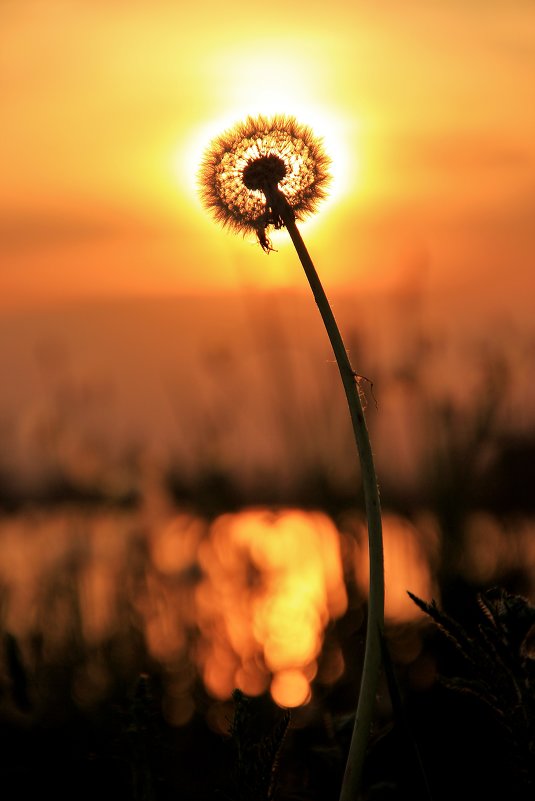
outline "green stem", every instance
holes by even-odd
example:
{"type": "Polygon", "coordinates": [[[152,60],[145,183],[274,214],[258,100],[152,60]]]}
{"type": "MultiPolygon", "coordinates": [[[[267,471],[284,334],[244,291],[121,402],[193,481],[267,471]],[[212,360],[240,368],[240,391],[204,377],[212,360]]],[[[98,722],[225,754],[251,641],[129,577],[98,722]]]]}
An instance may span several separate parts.
{"type": "Polygon", "coordinates": [[[341,376],[349,408],[360,461],[368,528],[370,582],[364,662],[355,721],[340,797],[340,801],[356,801],[361,787],[363,766],[370,732],[381,665],[381,641],[384,625],[384,574],[381,511],[378,486],[370,440],[357,382],[358,377],[352,367],[335,318],[316,270],[296,225],[293,211],[280,191],[276,190],[275,197],[271,197],[289,233],[307,277],[330,340],[341,376]]]}

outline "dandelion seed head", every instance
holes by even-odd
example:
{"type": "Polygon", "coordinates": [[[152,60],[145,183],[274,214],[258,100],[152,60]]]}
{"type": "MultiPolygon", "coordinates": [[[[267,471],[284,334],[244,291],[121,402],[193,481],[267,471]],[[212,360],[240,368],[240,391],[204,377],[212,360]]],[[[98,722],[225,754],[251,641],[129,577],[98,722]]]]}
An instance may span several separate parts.
{"type": "Polygon", "coordinates": [[[321,140],[314,135],[311,129],[289,116],[259,117],[249,118],[214,139],[204,156],[199,173],[199,185],[201,198],[206,208],[211,211],[217,221],[234,230],[245,234],[254,230],[265,250],[266,230],[269,226],[280,227],[280,221],[269,206],[272,190],[278,189],[284,195],[296,218],[301,220],[316,210],[318,202],[324,198],[330,179],[329,168],[330,160],[324,152],[321,140]]]}

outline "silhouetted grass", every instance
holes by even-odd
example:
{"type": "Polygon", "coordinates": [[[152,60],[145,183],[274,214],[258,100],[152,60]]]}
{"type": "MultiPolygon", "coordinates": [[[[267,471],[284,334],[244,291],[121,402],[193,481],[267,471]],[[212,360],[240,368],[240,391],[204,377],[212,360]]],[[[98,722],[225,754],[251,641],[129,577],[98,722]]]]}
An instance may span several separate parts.
{"type": "MultiPolygon", "coordinates": [[[[363,635],[351,622],[365,599],[347,572],[350,612],[326,627],[325,660],[332,644],[342,647],[346,671],[333,683],[314,682],[312,702],[294,712],[284,738],[280,738],[281,712],[265,693],[251,702],[248,741],[237,747],[234,703],[211,698],[190,665],[157,660],[147,647],[134,599],[153,578],[147,544],[155,520],[166,520],[185,507],[209,519],[256,504],[324,510],[338,523],[359,508],[358,476],[347,470],[350,433],[344,419],[333,411],[339,405],[329,377],[310,379],[317,355],[308,351],[295,354],[280,327],[270,331],[268,319],[258,341],[279,343],[261,362],[262,386],[271,415],[267,429],[288,460],[278,471],[270,457],[244,468],[226,446],[229,433],[214,426],[207,441],[202,425],[205,408],[185,423],[199,446],[192,464],[171,452],[165,461],[147,467],[141,446],[123,451],[120,482],[110,482],[111,470],[89,476],[72,471],[69,460],[43,460],[43,482],[30,484],[12,470],[4,450],[1,495],[0,539],[13,526],[25,547],[6,553],[0,585],[0,784],[5,799],[53,794],[56,798],[193,799],[237,797],[236,777],[248,788],[247,772],[254,769],[262,741],[272,745],[254,777],[271,776],[277,781],[258,781],[257,797],[336,800],[354,714],[353,688],[359,675],[363,635]],[[83,628],[79,587],[92,558],[87,532],[101,514],[106,517],[102,542],[126,541],[124,562],[113,580],[122,592],[117,626],[92,643],[83,628]],[[29,588],[31,571],[43,570],[38,592],[28,606],[30,617],[20,631],[7,623],[12,602],[6,575],[20,571],[19,588],[29,588]],[[170,674],[174,670],[175,686],[186,686],[191,715],[179,724],[168,716],[170,674]],[[32,537],[40,532],[45,546],[37,562],[32,554],[32,537]],[[46,556],[60,542],[67,543],[62,557],[48,563],[46,556]],[[272,403],[274,398],[294,393],[290,402],[272,403]]],[[[438,389],[432,379],[444,349],[420,342],[418,351],[395,365],[370,364],[362,367],[373,379],[378,412],[369,389],[367,395],[380,469],[383,505],[415,521],[424,513],[438,532],[440,548],[432,569],[439,582],[438,622],[450,621],[469,649],[489,650],[505,682],[516,675],[519,642],[493,645],[494,622],[481,620],[476,596],[498,582],[506,592],[533,597],[533,515],[532,470],[535,430],[527,415],[520,427],[514,415],[513,384],[500,358],[476,358],[470,386],[438,389]],[[416,461],[407,471],[400,446],[382,427],[382,408],[402,398],[400,424],[415,441],[416,461]]],[[[458,654],[430,628],[417,622],[387,626],[387,638],[404,713],[419,749],[433,799],[475,798],[532,800],[532,778],[517,764],[532,759],[532,731],[519,736],[517,722],[533,702],[533,640],[523,637],[523,688],[517,704],[509,700],[500,719],[472,693],[457,692],[491,680],[486,664],[470,664],[469,676],[458,654]],[[454,690],[437,680],[438,675],[458,679],[454,690]],[[515,735],[503,736],[503,719],[515,735]]],[[[366,765],[364,798],[425,798],[418,770],[383,676],[379,697],[379,710],[366,765]]],[[[240,387],[235,355],[213,356],[207,369],[232,374],[240,387]]],[[[71,437],[84,418],[69,419],[69,406],[64,406],[60,423],[71,437]]],[[[229,401],[224,424],[233,426],[233,415],[250,414],[229,401]]],[[[162,597],[179,583],[176,578],[158,577],[162,597]]],[[[198,565],[179,580],[196,583],[198,565]]],[[[501,705],[509,696],[497,689],[501,705]]]]}

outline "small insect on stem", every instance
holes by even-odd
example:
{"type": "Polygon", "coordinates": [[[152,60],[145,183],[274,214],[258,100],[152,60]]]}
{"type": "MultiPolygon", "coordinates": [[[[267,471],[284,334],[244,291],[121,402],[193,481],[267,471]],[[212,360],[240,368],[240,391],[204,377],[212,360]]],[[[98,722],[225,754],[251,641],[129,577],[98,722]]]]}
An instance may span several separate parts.
{"type": "Polygon", "coordinates": [[[371,379],[364,375],[358,373],[354,371],[352,371],[354,379],[356,384],[360,389],[360,382],[364,381],[370,386],[370,390],[374,403],[376,409],[378,409],[378,403],[374,391],[374,383],[371,379]]]}

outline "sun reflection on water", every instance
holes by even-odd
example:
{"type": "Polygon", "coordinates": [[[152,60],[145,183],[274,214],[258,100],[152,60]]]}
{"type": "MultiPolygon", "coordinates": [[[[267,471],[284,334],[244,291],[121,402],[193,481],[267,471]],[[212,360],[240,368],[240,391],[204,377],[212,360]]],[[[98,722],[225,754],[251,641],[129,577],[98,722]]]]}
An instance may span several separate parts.
{"type": "MultiPolygon", "coordinates": [[[[383,515],[384,566],[385,574],[385,621],[393,623],[405,623],[423,616],[413,603],[407,594],[407,590],[422,598],[437,598],[437,589],[433,584],[430,566],[436,559],[438,546],[438,531],[431,521],[422,519],[422,524],[418,527],[401,516],[387,513],[383,515]]],[[[364,594],[368,593],[369,583],[367,538],[365,532],[365,521],[358,517],[352,516],[346,518],[347,528],[353,535],[357,544],[354,559],[354,567],[356,583],[364,594]]]]}
{"type": "Polygon", "coordinates": [[[205,576],[197,591],[198,621],[204,640],[201,656],[201,667],[206,685],[218,697],[228,697],[235,685],[251,696],[263,692],[271,675],[271,692],[275,701],[285,706],[297,706],[308,698],[311,689],[305,671],[313,666],[321,649],[323,631],[328,621],[343,614],[347,606],[337,530],[325,515],[289,510],[276,513],[263,510],[251,510],[218,518],[213,525],[209,539],[203,543],[198,557],[205,576]]]}
{"type": "MultiPolygon", "coordinates": [[[[364,520],[356,514],[346,516],[337,526],[326,514],[292,509],[271,510],[258,508],[222,515],[211,522],[189,512],[169,513],[149,519],[138,512],[80,512],[26,513],[0,519],[0,624],[4,632],[16,637],[28,668],[38,670],[39,664],[72,661],[71,694],[78,704],[92,704],[107,692],[118,670],[125,676],[145,669],[146,657],[159,665],[164,691],[164,712],[171,725],[185,724],[195,712],[195,687],[199,677],[214,702],[227,702],[236,686],[252,697],[269,691],[279,706],[292,707],[308,703],[315,681],[328,687],[338,681],[345,672],[343,645],[333,633],[333,622],[343,617],[348,608],[349,582],[360,597],[350,603],[362,603],[367,593],[367,540],[364,520]],[[105,655],[111,643],[115,664],[107,664],[105,655]]],[[[387,624],[401,626],[415,621],[420,613],[407,596],[407,589],[424,599],[438,598],[433,576],[437,563],[440,538],[435,519],[424,515],[413,522],[386,512],[384,519],[387,624]]],[[[510,570],[521,559],[534,565],[533,524],[528,520],[512,530],[480,513],[468,519],[461,569],[468,579],[494,581],[498,570],[510,570]]],[[[410,652],[398,655],[402,663],[415,659],[419,651],[419,638],[413,639],[410,652]]]]}

